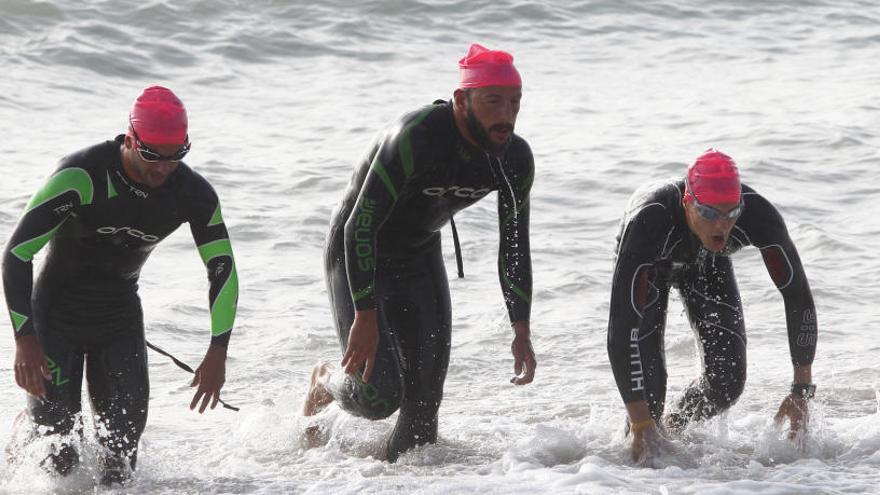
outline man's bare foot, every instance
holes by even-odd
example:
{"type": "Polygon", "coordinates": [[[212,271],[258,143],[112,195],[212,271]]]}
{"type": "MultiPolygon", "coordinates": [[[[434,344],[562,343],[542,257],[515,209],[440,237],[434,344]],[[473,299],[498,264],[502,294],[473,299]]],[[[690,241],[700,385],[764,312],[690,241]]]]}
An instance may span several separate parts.
{"type": "Polygon", "coordinates": [[[15,464],[19,459],[22,450],[34,437],[34,432],[28,411],[24,409],[14,419],[11,438],[6,448],[6,456],[7,464],[15,464]]]}
{"type": "MultiPolygon", "coordinates": [[[[328,390],[327,385],[330,375],[329,365],[320,361],[313,369],[309,391],[303,407],[303,416],[314,416],[324,409],[334,400],[332,395],[328,390]]],[[[326,431],[318,424],[313,424],[306,427],[303,433],[303,440],[306,448],[313,448],[325,444],[328,436],[326,431]]]]}
{"type": "Polygon", "coordinates": [[[327,385],[330,375],[330,371],[329,367],[326,363],[320,362],[313,369],[309,391],[303,407],[303,416],[312,416],[317,414],[333,401],[333,395],[328,391],[327,385]]]}

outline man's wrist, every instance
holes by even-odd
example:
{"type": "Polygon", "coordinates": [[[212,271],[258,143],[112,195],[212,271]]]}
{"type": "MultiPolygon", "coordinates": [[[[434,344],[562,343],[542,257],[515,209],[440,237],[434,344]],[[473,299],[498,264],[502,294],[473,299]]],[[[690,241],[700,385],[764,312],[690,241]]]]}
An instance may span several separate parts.
{"type": "Polygon", "coordinates": [[[372,318],[376,318],[378,313],[376,308],[366,308],[362,309],[355,309],[355,319],[372,318]]]}
{"type": "Polygon", "coordinates": [[[221,344],[215,343],[212,342],[209,346],[208,352],[212,354],[218,354],[225,358],[227,354],[227,347],[221,344]]]}
{"type": "Polygon", "coordinates": [[[530,329],[529,322],[525,320],[519,320],[511,323],[513,329],[516,336],[521,337],[530,338],[530,329]]]}
{"type": "Polygon", "coordinates": [[[793,383],[808,384],[812,383],[811,365],[805,364],[794,364],[793,369],[793,383]]]}
{"type": "Polygon", "coordinates": [[[653,418],[650,418],[632,423],[630,427],[632,432],[635,434],[638,434],[650,428],[656,428],[656,423],[653,418]]]}
{"type": "Polygon", "coordinates": [[[35,332],[27,332],[29,333],[17,334],[15,336],[15,342],[17,346],[25,344],[29,344],[36,340],[38,341],[35,332]]]}
{"type": "Polygon", "coordinates": [[[793,383],[791,386],[790,392],[793,397],[798,398],[810,399],[814,398],[816,390],[816,385],[811,383],[793,383]]]}

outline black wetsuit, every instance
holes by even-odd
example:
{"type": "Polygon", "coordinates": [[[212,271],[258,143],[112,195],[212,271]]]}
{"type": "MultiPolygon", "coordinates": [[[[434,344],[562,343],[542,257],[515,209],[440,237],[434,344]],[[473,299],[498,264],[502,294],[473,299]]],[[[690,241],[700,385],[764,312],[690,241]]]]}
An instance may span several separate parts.
{"type": "Polygon", "coordinates": [[[368,383],[349,377],[333,394],[341,406],[352,414],[374,419],[387,417],[399,408],[401,412],[387,449],[390,461],[412,446],[436,441],[438,412],[449,358],[451,319],[449,288],[441,254],[439,229],[456,213],[497,189],[500,238],[498,271],[511,322],[529,320],[532,281],[528,230],[529,218],[529,195],[534,173],[533,156],[526,142],[515,134],[503,153],[491,155],[463,140],[456,127],[451,103],[439,102],[406,115],[385,130],[355,172],[343,200],[334,213],[324,258],[329,294],[341,347],[345,350],[355,310],[378,309],[380,336],[375,367],[368,383]]]}
{"type": "Polygon", "coordinates": [[[638,190],[630,200],[619,234],[611,298],[608,334],[608,352],[617,385],[625,403],[646,400],[653,418],[659,419],[664,412],[667,378],[663,339],[670,286],[677,286],[690,322],[698,337],[703,361],[703,375],[685,390],[672,419],[679,422],[710,417],[730,407],[742,393],[746,377],[746,336],[740,297],[729,255],[745,246],[751,245],[759,248],[772,279],[783,296],[792,362],[796,365],[810,365],[815,354],[817,331],[814,303],[801,262],[781,216],[770,202],[747,186],[741,186],[745,210],[733,227],[726,247],[718,255],[707,251],[687,226],[682,201],[683,181],[649,185],[638,190]]]}
{"type": "MultiPolygon", "coordinates": [[[[68,434],[74,426],[74,415],[79,412],[84,359],[89,392],[94,412],[104,423],[109,434],[99,438],[111,454],[104,460],[112,465],[127,457],[134,468],[138,441],[146,421],[149,393],[142,310],[137,292],[140,269],[156,245],[184,222],[189,222],[194,240],[208,270],[213,343],[227,346],[233,324],[238,296],[238,282],[229,239],[215,191],[204,178],[182,162],[161,187],[151,189],[131,181],[122,168],[120,148],[124,135],[65,157],[47,183],[34,195],[6,247],[3,262],[3,283],[16,338],[36,333],[45,353],[52,373],[45,402],[29,395],[30,413],[36,424],[53,427],[52,433],[68,434]],[[32,258],[48,242],[48,252],[38,280],[34,285],[32,258]]],[[[66,473],[77,460],[72,447],[65,445],[53,460],[58,470],[66,473]]]]}

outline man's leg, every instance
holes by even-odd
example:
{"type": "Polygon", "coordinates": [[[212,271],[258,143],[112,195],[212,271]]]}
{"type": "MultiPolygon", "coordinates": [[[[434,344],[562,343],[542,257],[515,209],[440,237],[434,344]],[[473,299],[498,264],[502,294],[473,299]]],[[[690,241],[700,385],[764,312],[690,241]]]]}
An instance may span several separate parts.
{"type": "MultiPolygon", "coordinates": [[[[46,356],[52,377],[46,384],[47,393],[45,400],[28,395],[28,403],[30,415],[37,427],[46,427],[45,435],[67,436],[74,432],[76,420],[75,416],[81,411],[81,390],[83,367],[83,353],[81,347],[71,342],[62,333],[49,331],[44,324],[37,324],[37,334],[46,356]]],[[[53,447],[53,452],[43,461],[43,465],[65,476],[79,463],[79,455],[68,437],[53,447]]]]}
{"type": "Polygon", "coordinates": [[[743,391],[746,378],[746,337],[741,302],[730,257],[717,256],[708,260],[704,271],[699,273],[695,270],[688,280],[680,285],[681,295],[685,303],[690,322],[697,335],[703,363],[703,372],[700,378],[692,383],[684,392],[678,403],[677,411],[669,416],[667,423],[670,427],[681,428],[690,421],[709,418],[725,410],[734,404],[743,391]]]}
{"type": "MultiPolygon", "coordinates": [[[[397,410],[403,391],[403,383],[400,368],[400,354],[398,341],[396,336],[388,332],[388,328],[380,308],[379,315],[379,339],[373,372],[368,382],[364,383],[360,376],[345,376],[341,383],[329,381],[329,372],[324,365],[317,365],[312,376],[312,384],[304,408],[304,414],[308,416],[317,413],[333,400],[336,400],[341,408],[353,415],[370,419],[380,419],[388,417],[397,410]]],[[[354,319],[354,307],[351,297],[344,259],[339,245],[337,249],[329,249],[325,256],[325,263],[328,292],[340,347],[344,351],[347,346],[349,332],[354,319]]],[[[377,283],[377,297],[380,290],[377,283]]]]}
{"type": "Polygon", "coordinates": [[[149,385],[142,319],[139,311],[136,320],[131,323],[131,327],[105,344],[90,346],[87,350],[87,377],[90,397],[98,426],[99,442],[105,449],[103,461],[105,471],[101,483],[124,482],[136,466],[138,443],[146,423],[149,399],[149,385]]]}
{"type": "Polygon", "coordinates": [[[403,354],[403,370],[405,386],[398,419],[388,443],[388,460],[394,462],[401,453],[417,445],[437,442],[438,416],[449,359],[451,337],[451,308],[448,282],[439,245],[436,250],[408,263],[404,269],[385,279],[387,296],[382,298],[381,304],[389,333],[398,336],[403,354]]]}

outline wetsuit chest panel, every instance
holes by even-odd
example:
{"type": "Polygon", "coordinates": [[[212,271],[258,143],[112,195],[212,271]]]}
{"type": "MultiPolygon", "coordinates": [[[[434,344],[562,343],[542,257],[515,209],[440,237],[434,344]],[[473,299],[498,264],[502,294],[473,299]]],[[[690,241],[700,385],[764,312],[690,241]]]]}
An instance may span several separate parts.
{"type": "Polygon", "coordinates": [[[151,252],[161,240],[168,236],[187,220],[186,186],[189,170],[182,165],[163,187],[152,190],[140,189],[122,175],[119,160],[114,148],[103,164],[91,162],[90,171],[96,192],[92,203],[76,206],[50,243],[47,260],[47,278],[57,281],[52,285],[79,287],[109,283],[133,291],[142,266],[151,252]]]}
{"type": "Polygon", "coordinates": [[[180,212],[177,199],[167,194],[165,198],[150,198],[146,199],[114,198],[80,208],[69,223],[78,224],[78,236],[82,242],[99,246],[127,250],[149,251],[160,241],[169,235],[183,223],[184,219],[180,212]]]}
{"type": "Polygon", "coordinates": [[[494,179],[486,163],[472,162],[464,162],[459,159],[432,167],[429,172],[415,177],[407,187],[401,202],[402,208],[398,207],[390,220],[392,225],[396,224],[396,220],[405,220],[410,225],[416,225],[425,231],[436,231],[448,222],[449,216],[475,203],[498,188],[494,185],[494,179]]]}

